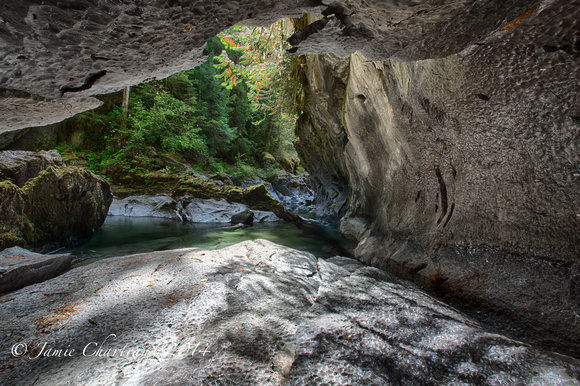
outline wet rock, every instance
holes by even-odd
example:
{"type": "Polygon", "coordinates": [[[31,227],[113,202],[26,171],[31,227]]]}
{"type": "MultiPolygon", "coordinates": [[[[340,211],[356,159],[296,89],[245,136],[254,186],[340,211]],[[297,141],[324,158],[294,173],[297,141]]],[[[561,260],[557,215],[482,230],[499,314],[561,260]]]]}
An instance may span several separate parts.
{"type": "Polygon", "coordinates": [[[234,214],[231,218],[231,223],[236,224],[252,225],[254,221],[254,213],[248,210],[245,210],[245,211],[234,214]]]}
{"type": "Polygon", "coordinates": [[[54,277],[61,273],[69,267],[73,260],[73,256],[68,254],[52,255],[45,255],[34,253],[19,247],[13,247],[0,252],[0,293],[7,293],[35,283],[41,282],[54,277]]]}
{"type": "Polygon", "coordinates": [[[29,384],[86,383],[96,379],[103,383],[116,383],[119,379],[132,384],[170,383],[317,384],[379,384],[392,383],[431,384],[460,382],[578,384],[580,361],[571,358],[542,351],[500,335],[487,332],[477,323],[410,284],[374,268],[365,267],[355,260],[339,257],[325,260],[262,240],[255,240],[214,251],[191,249],[157,252],[110,259],[72,270],[59,277],[30,286],[0,298],[2,349],[0,353],[0,382],[7,385],[16,382],[29,384]],[[68,356],[58,356],[47,348],[75,350],[68,356]]]}
{"type": "Polygon", "coordinates": [[[179,211],[184,221],[196,223],[197,222],[230,223],[232,219],[232,216],[238,213],[247,211],[247,206],[242,204],[234,203],[230,204],[225,200],[215,200],[211,199],[205,200],[197,198],[188,198],[187,196],[182,199],[181,203],[182,207],[179,211]]]}
{"type": "Polygon", "coordinates": [[[276,177],[272,184],[278,193],[279,200],[284,206],[284,207],[293,212],[299,212],[297,213],[307,212],[314,209],[313,207],[314,193],[310,186],[309,181],[307,176],[298,176],[290,174],[283,174],[276,177]]]}
{"type": "Polygon", "coordinates": [[[253,210],[254,216],[254,221],[257,222],[279,222],[283,220],[277,216],[273,212],[265,211],[261,211],[253,210]]]}

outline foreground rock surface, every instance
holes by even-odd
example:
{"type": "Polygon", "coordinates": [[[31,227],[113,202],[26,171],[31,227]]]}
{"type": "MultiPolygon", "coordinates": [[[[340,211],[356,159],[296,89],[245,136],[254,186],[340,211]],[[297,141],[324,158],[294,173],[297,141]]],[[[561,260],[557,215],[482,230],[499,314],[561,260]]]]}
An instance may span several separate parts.
{"type": "Polygon", "coordinates": [[[13,291],[17,289],[55,277],[71,266],[74,257],[68,254],[52,255],[45,255],[34,253],[19,247],[13,247],[0,252],[0,293],[5,293],[13,291]]]}
{"type": "Polygon", "coordinates": [[[436,384],[457,382],[487,384],[579,384],[580,362],[571,358],[538,350],[500,335],[487,332],[477,323],[406,282],[397,279],[381,270],[364,266],[355,260],[339,257],[326,260],[260,240],[213,251],[191,249],[167,251],[109,259],[72,270],[57,278],[28,287],[0,298],[2,349],[0,353],[0,381],[4,384],[104,383],[109,384],[204,384],[208,383],[269,384],[383,384],[387,383],[436,384]]]}

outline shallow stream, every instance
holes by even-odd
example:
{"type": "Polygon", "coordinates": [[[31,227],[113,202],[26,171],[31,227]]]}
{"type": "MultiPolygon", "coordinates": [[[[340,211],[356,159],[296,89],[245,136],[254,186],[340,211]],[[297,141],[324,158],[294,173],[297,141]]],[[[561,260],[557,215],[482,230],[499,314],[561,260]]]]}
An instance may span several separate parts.
{"type": "Polygon", "coordinates": [[[228,224],[191,224],[163,218],[147,217],[108,216],[103,226],[97,230],[90,241],[69,251],[80,260],[75,266],[84,265],[103,258],[165,250],[196,247],[206,249],[218,249],[248,240],[265,239],[295,249],[309,252],[319,257],[348,256],[354,244],[340,235],[335,225],[322,222],[312,222],[303,224],[300,228],[291,223],[259,223],[252,226],[244,226],[228,224]]]}

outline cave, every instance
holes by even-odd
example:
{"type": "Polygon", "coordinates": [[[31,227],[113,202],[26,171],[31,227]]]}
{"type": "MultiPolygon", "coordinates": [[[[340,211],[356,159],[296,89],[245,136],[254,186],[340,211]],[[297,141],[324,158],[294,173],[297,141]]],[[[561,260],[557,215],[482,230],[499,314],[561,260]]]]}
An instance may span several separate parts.
{"type": "MultiPolygon", "coordinates": [[[[268,25],[283,17],[313,16],[309,25],[291,37],[289,55],[305,55],[306,101],[298,120],[296,149],[312,183],[318,217],[337,222],[342,234],[355,241],[354,259],[337,258],[328,263],[278,250],[269,242],[242,243],[221,252],[175,252],[166,267],[157,253],[146,257],[132,256],[109,263],[115,273],[70,271],[49,291],[40,283],[0,296],[0,308],[12,324],[0,330],[6,337],[0,365],[6,381],[32,383],[87,382],[103,376],[104,382],[291,384],[444,384],[577,383],[580,376],[580,151],[579,1],[446,1],[302,0],[282,1],[138,0],[6,0],[0,6],[0,148],[28,138],[34,130],[98,107],[103,103],[94,97],[195,67],[205,61],[204,43],[221,31],[235,25],[268,25]],[[128,304],[115,302],[115,296],[126,301],[123,284],[147,276],[128,304]],[[157,354],[123,351],[123,342],[161,349],[157,354]],[[201,320],[200,313],[225,305],[219,321],[201,320]],[[67,341],[76,334],[89,339],[66,356],[67,341]],[[166,310],[179,307],[188,323],[174,323],[166,310]],[[302,316],[285,316],[278,303],[288,301],[302,316]],[[213,335],[222,337],[212,348],[216,356],[203,355],[213,335]],[[328,285],[303,281],[317,276],[331,278],[328,285]],[[168,355],[172,343],[191,355],[168,355]],[[210,257],[216,261],[198,270],[190,267],[210,257]],[[262,266],[265,277],[242,278],[262,266]],[[98,297],[66,299],[82,290],[98,297]],[[196,280],[195,286],[182,276],[171,276],[182,270],[196,280]],[[142,328],[156,329],[160,335],[135,334],[142,328]],[[43,314],[26,311],[41,305],[52,312],[43,314]],[[83,375],[66,369],[70,363],[85,369],[83,375]],[[140,308],[159,316],[152,325],[140,308]],[[271,325],[278,325],[284,339],[272,335],[271,325]],[[50,342],[28,353],[33,341],[50,342]],[[258,287],[270,289],[265,299],[257,295],[258,287]],[[247,304],[231,294],[238,290],[247,297],[247,304]],[[21,318],[31,326],[15,328],[21,318]],[[402,285],[409,285],[412,292],[404,295],[402,285]],[[124,333],[112,352],[111,344],[124,333]],[[157,291],[151,299],[145,290],[157,291]]],[[[5,213],[19,211],[19,201],[5,199],[0,206],[5,213]]]]}

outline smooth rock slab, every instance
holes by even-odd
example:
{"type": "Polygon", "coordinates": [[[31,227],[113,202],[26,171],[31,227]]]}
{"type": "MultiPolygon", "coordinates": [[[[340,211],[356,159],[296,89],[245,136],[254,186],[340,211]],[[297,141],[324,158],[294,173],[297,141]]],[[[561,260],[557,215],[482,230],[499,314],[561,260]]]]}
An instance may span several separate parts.
{"type": "Polygon", "coordinates": [[[375,268],[363,267],[331,284],[321,287],[317,296],[318,309],[313,308],[314,319],[300,326],[296,338],[296,357],[288,380],[290,384],[349,384],[355,381],[360,384],[444,385],[457,384],[500,385],[530,384],[543,385],[580,384],[578,361],[540,351],[501,335],[488,332],[475,322],[447,305],[416,289],[410,289],[407,283],[397,280],[375,268]]]}
{"type": "MultiPolygon", "coordinates": [[[[194,223],[230,223],[233,215],[249,210],[247,205],[236,203],[229,203],[225,200],[221,200],[194,198],[186,196],[175,199],[168,195],[158,195],[156,196],[131,196],[120,200],[114,199],[109,210],[109,215],[116,216],[139,217],[152,217],[169,218],[194,223]]],[[[277,222],[281,220],[273,212],[252,210],[255,222],[277,222]]]]}
{"type": "Polygon", "coordinates": [[[177,203],[174,199],[167,195],[158,195],[156,196],[131,196],[120,200],[115,198],[112,203],[109,209],[108,215],[115,216],[138,217],[153,217],[181,219],[176,212],[177,203]]]}
{"type": "Polygon", "coordinates": [[[572,358],[541,352],[527,345],[485,331],[476,323],[409,284],[348,258],[319,259],[308,253],[297,251],[262,240],[244,242],[218,251],[185,249],[113,258],[75,269],[57,278],[28,287],[0,299],[0,336],[4,337],[0,351],[0,384],[267,384],[384,384],[388,382],[414,384],[441,382],[458,383],[477,380],[499,385],[504,380],[522,383],[535,381],[551,384],[563,381],[578,385],[580,362],[572,358]]]}
{"type": "Polygon", "coordinates": [[[70,266],[74,257],[70,254],[46,255],[31,252],[25,249],[18,247],[13,247],[0,252],[0,293],[6,293],[36,283],[55,277],[70,266]]]}

